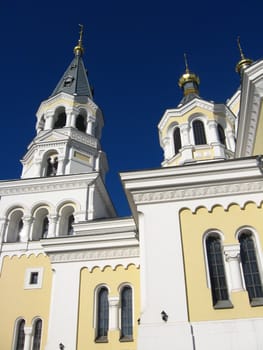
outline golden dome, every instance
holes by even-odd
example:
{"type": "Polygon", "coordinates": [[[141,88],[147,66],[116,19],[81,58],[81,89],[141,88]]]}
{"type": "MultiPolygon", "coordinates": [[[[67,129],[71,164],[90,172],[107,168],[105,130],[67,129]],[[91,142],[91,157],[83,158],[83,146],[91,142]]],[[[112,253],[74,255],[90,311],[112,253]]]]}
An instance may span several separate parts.
{"type": "Polygon", "coordinates": [[[186,54],[184,54],[185,66],[185,72],[180,78],[178,82],[179,87],[182,88],[185,96],[191,94],[198,94],[199,92],[199,88],[200,80],[198,76],[194,73],[189,70],[186,54]]]}

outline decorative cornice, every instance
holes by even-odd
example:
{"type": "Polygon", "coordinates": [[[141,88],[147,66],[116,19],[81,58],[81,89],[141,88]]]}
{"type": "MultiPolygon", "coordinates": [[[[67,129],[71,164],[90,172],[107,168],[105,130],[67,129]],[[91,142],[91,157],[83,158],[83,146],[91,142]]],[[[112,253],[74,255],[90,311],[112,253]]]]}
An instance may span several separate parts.
{"type": "Polygon", "coordinates": [[[186,188],[188,187],[172,190],[174,189],[159,191],[148,191],[136,192],[133,197],[136,204],[161,202],[170,201],[176,200],[176,201],[196,199],[214,197],[218,197],[232,194],[257,193],[261,193],[263,190],[263,181],[256,181],[258,182],[253,182],[235,183],[219,185],[220,184],[210,186],[207,184],[203,186],[191,188],[186,188]]]}
{"type": "Polygon", "coordinates": [[[31,249],[29,248],[21,250],[21,243],[16,244],[17,248],[16,250],[14,246],[7,243],[3,245],[0,260],[0,273],[5,256],[11,258],[16,257],[20,258],[23,256],[29,257],[32,255],[38,256],[41,255],[50,257],[50,263],[58,263],[81,262],[83,266],[86,266],[90,269],[97,267],[103,268],[110,265],[113,269],[120,265],[125,267],[126,269],[131,263],[138,267],[140,264],[140,255],[139,246],[127,247],[122,247],[107,249],[100,249],[72,251],[71,250],[58,252],[52,252],[46,253],[42,246],[37,249],[31,249]],[[19,249],[18,244],[20,247],[19,249]]]}
{"type": "Polygon", "coordinates": [[[235,121],[235,117],[234,115],[225,104],[216,104],[216,103],[203,100],[196,98],[187,104],[182,106],[175,109],[170,109],[166,110],[161,120],[158,125],[158,129],[162,130],[166,124],[168,119],[171,117],[179,117],[183,116],[194,108],[198,107],[200,108],[216,114],[224,114],[234,125],[235,121]]]}
{"type": "Polygon", "coordinates": [[[93,265],[96,266],[97,262],[95,264],[95,261],[101,260],[106,261],[104,260],[109,260],[108,262],[105,262],[105,265],[111,265],[110,260],[114,259],[123,259],[129,258],[129,262],[126,264],[132,263],[134,258],[139,258],[139,247],[131,247],[127,248],[123,248],[101,249],[92,250],[78,251],[58,252],[54,253],[48,253],[52,263],[60,263],[72,261],[94,261],[93,265]]]}
{"type": "Polygon", "coordinates": [[[100,175],[94,172],[95,173],[77,175],[61,176],[52,177],[46,178],[42,178],[26,179],[11,181],[4,182],[0,182],[0,195],[13,195],[29,193],[35,193],[53,191],[63,190],[67,190],[79,188],[88,188],[86,187],[100,175]]]}

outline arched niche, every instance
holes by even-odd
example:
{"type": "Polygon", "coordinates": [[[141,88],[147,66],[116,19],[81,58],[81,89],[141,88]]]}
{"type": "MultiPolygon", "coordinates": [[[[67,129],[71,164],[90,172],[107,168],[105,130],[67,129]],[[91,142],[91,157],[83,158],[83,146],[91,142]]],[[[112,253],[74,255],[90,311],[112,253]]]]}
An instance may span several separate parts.
{"type": "Polygon", "coordinates": [[[49,151],[43,155],[42,162],[42,170],[41,172],[42,176],[50,177],[55,176],[57,175],[58,163],[58,152],[55,150],[51,150],[49,151]]]}
{"type": "Polygon", "coordinates": [[[59,223],[59,236],[69,235],[73,235],[74,233],[73,225],[75,220],[74,215],[75,209],[73,204],[65,204],[60,210],[59,214],[60,218],[59,223]]]}
{"type": "Polygon", "coordinates": [[[39,240],[43,238],[47,238],[48,237],[49,223],[49,217],[48,219],[49,212],[47,207],[41,207],[37,209],[36,210],[33,216],[34,220],[32,232],[32,240],[39,240]]]}
{"type": "Polygon", "coordinates": [[[53,124],[53,129],[58,129],[63,128],[66,124],[67,116],[64,107],[61,107],[57,108],[54,115],[53,124]]]}
{"type": "Polygon", "coordinates": [[[23,226],[23,210],[19,208],[13,210],[12,211],[9,215],[8,218],[9,223],[8,224],[6,236],[5,241],[10,243],[12,242],[16,242],[20,240],[20,233],[22,232],[23,226]]]}

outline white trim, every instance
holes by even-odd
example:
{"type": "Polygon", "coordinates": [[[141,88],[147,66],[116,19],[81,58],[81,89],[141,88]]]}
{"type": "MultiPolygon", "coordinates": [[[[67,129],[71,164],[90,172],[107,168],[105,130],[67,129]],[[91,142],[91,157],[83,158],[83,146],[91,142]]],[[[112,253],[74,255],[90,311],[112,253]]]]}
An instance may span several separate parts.
{"type": "Polygon", "coordinates": [[[203,234],[202,241],[204,257],[205,268],[206,274],[206,278],[207,286],[210,290],[211,288],[211,281],[210,277],[208,260],[207,253],[206,244],[206,240],[209,236],[218,235],[220,239],[221,243],[222,251],[222,257],[225,269],[225,273],[226,271],[226,266],[223,255],[223,247],[224,235],[220,230],[216,229],[209,229],[203,234]]]}
{"type": "Polygon", "coordinates": [[[26,269],[24,284],[24,289],[38,289],[42,288],[43,276],[44,269],[42,267],[40,268],[30,268],[26,269]],[[31,279],[31,277],[33,273],[37,273],[38,275],[37,283],[33,284],[34,283],[30,283],[31,279]]]}
{"type": "Polygon", "coordinates": [[[109,326],[110,314],[109,316],[110,311],[109,298],[110,292],[110,288],[107,284],[101,283],[94,288],[93,299],[93,327],[95,332],[94,333],[94,339],[95,343],[98,336],[98,295],[100,291],[102,288],[106,288],[108,291],[108,311],[109,309],[108,318],[108,333],[109,331],[109,326]]]}

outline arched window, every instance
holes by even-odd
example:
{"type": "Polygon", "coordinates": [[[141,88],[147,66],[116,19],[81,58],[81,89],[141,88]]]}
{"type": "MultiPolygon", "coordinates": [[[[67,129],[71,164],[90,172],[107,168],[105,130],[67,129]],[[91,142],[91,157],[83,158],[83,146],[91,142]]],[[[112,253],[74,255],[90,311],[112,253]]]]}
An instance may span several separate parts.
{"type": "Polygon", "coordinates": [[[198,145],[207,144],[205,132],[204,125],[202,121],[200,120],[195,120],[193,123],[193,129],[195,145],[198,145]]]}
{"type": "Polygon", "coordinates": [[[22,231],[23,227],[23,214],[22,210],[15,210],[10,214],[9,218],[9,222],[7,230],[6,241],[7,242],[16,242],[20,240],[20,235],[22,231]]]}
{"type": "Polygon", "coordinates": [[[47,159],[47,168],[46,175],[47,177],[56,176],[57,172],[58,162],[57,154],[56,154],[49,156],[47,159]]]}
{"type": "Polygon", "coordinates": [[[223,127],[219,124],[218,123],[217,128],[219,140],[222,145],[226,146],[226,142],[225,133],[223,127]]]}
{"type": "Polygon", "coordinates": [[[249,297],[250,303],[254,306],[263,304],[263,292],[261,276],[260,275],[258,262],[257,257],[254,240],[252,234],[248,229],[239,235],[240,249],[240,253],[241,261],[246,287],[249,297]]]}
{"type": "Polygon", "coordinates": [[[57,117],[57,118],[54,124],[54,129],[63,128],[66,124],[66,114],[65,112],[61,112],[57,117]]]}
{"type": "Polygon", "coordinates": [[[35,210],[33,217],[33,227],[31,240],[38,240],[49,237],[48,236],[49,226],[49,218],[48,220],[49,210],[45,207],[40,207],[35,210]]]}
{"type": "Polygon", "coordinates": [[[132,300],[132,288],[129,286],[125,286],[121,291],[121,340],[123,341],[127,340],[131,340],[133,336],[133,319],[132,315],[133,311],[132,300]]]}
{"type": "Polygon", "coordinates": [[[15,350],[24,350],[25,334],[24,329],[25,325],[25,321],[26,320],[22,319],[17,323],[15,333],[16,331],[15,350]]]}
{"type": "Polygon", "coordinates": [[[108,294],[108,290],[106,287],[102,287],[99,291],[98,293],[97,308],[97,336],[96,341],[99,342],[106,342],[107,340],[108,331],[109,323],[109,309],[108,294]]]}
{"type": "Polygon", "coordinates": [[[33,335],[33,345],[32,350],[40,350],[41,341],[42,325],[42,321],[41,319],[37,319],[35,322],[34,326],[33,335]]]}
{"type": "Polygon", "coordinates": [[[224,265],[222,251],[221,241],[219,235],[209,235],[206,239],[206,249],[210,280],[213,304],[214,308],[227,308],[232,307],[229,297],[226,278],[224,265]]]}
{"type": "Polygon", "coordinates": [[[80,131],[85,132],[86,130],[86,126],[87,126],[85,121],[84,116],[80,115],[78,115],[76,121],[76,128],[80,131]]]}
{"type": "Polygon", "coordinates": [[[74,217],[74,208],[73,203],[67,203],[60,209],[59,214],[60,219],[59,222],[59,230],[58,232],[59,236],[72,235],[73,235],[74,231],[73,226],[75,218],[74,217]]]}
{"type": "Polygon", "coordinates": [[[180,130],[179,127],[176,127],[174,130],[173,136],[174,138],[174,147],[175,155],[179,153],[179,151],[182,147],[181,140],[180,130]]]}
{"type": "Polygon", "coordinates": [[[41,238],[47,238],[48,234],[49,226],[49,221],[47,216],[45,216],[42,223],[41,238]]]}

